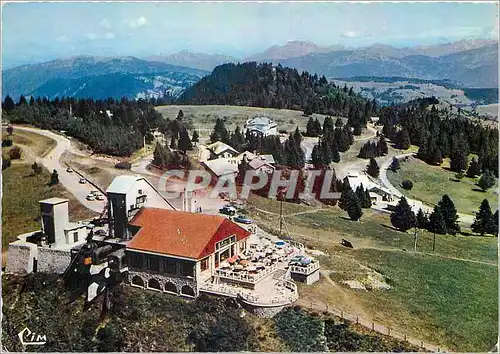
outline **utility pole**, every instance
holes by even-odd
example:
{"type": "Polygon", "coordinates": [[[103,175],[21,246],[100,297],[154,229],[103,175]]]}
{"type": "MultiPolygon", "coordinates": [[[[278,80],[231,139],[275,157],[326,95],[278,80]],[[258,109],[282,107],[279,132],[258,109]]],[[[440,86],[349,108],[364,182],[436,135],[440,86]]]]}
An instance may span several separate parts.
{"type": "Polygon", "coordinates": [[[284,199],[280,198],[280,212],[279,227],[279,231],[280,237],[282,233],[283,221],[283,200],[284,199]]]}
{"type": "MultiPolygon", "coordinates": [[[[414,252],[416,255],[417,251],[417,237],[418,239],[417,230],[417,226],[415,222],[414,233],[414,252]]],[[[413,203],[414,207],[415,209],[415,203],[413,203]]]]}
{"type": "Polygon", "coordinates": [[[418,236],[417,233],[417,229],[415,225],[414,232],[414,252],[416,255],[417,249],[417,240],[418,236]]]}

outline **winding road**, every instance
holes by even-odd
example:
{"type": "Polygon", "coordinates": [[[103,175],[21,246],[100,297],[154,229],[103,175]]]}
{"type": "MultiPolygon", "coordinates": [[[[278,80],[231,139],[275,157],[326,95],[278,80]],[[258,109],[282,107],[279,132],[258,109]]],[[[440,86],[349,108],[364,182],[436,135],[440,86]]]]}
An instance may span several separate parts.
{"type": "MultiPolygon", "coordinates": [[[[389,190],[390,190],[393,195],[399,198],[401,198],[403,195],[390,181],[387,176],[387,171],[389,168],[392,161],[392,156],[384,160],[380,167],[380,173],[379,178],[381,181],[383,186],[389,190]]],[[[458,213],[459,219],[462,223],[468,226],[472,224],[474,220],[474,216],[469,214],[458,213]]],[[[422,203],[422,210],[427,212],[432,213],[434,207],[422,203]]],[[[407,153],[394,156],[399,159],[411,156],[414,156],[414,153],[407,153]]],[[[411,205],[413,200],[407,198],[409,204],[411,205]]]]}
{"type": "Polygon", "coordinates": [[[97,189],[89,183],[83,184],[79,184],[80,175],[75,172],[70,173],[66,171],[67,166],[61,165],[60,160],[63,153],[71,148],[71,141],[63,136],[56,134],[51,131],[28,127],[14,126],[14,132],[17,130],[25,131],[45,136],[56,141],[56,146],[43,157],[37,157],[36,161],[40,163],[51,172],[55,169],[58,173],[59,177],[59,181],[70,193],[74,195],[79,202],[89,209],[99,213],[103,211],[105,205],[105,201],[87,201],[86,196],[92,191],[97,189]]]}

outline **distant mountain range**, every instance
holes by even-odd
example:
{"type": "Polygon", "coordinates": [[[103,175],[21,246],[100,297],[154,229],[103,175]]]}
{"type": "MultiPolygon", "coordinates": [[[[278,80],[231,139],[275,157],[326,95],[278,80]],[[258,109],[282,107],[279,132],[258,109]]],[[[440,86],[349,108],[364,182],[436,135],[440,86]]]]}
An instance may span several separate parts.
{"type": "Polygon", "coordinates": [[[177,95],[209,72],[197,69],[177,66],[159,62],[143,60],[133,57],[106,57],[78,56],[65,59],[59,59],[43,63],[21,66],[5,70],[2,76],[3,94],[4,98],[8,94],[16,99],[21,95],[45,96],[52,98],[59,96],[91,97],[95,98],[120,97],[136,98],[141,97],[157,97],[167,92],[177,95]]]}
{"type": "Polygon", "coordinates": [[[194,68],[202,70],[211,71],[215,67],[225,63],[238,62],[238,58],[233,57],[220,54],[216,54],[194,53],[187,50],[184,50],[177,53],[168,55],[156,55],[145,58],[147,60],[165,63],[173,65],[194,68]]]}
{"type": "Polygon", "coordinates": [[[43,63],[20,66],[3,71],[3,96],[10,94],[14,99],[22,95],[42,95],[50,97],[69,95],[80,97],[90,96],[95,98],[108,97],[160,97],[166,92],[177,96],[222,63],[245,61],[270,62],[303,71],[324,75],[328,78],[341,78],[348,79],[359,76],[416,78],[430,80],[449,80],[455,82],[457,86],[468,88],[497,88],[498,58],[497,42],[490,40],[464,40],[458,42],[429,46],[398,48],[382,44],[376,44],[361,48],[347,48],[339,45],[324,47],[306,41],[292,41],[280,46],[273,46],[261,53],[252,55],[242,60],[221,54],[194,53],[186,50],[173,54],[152,56],[142,59],[128,56],[116,57],[105,57],[83,56],[55,60],[43,63]]]}
{"type": "Polygon", "coordinates": [[[498,49],[496,45],[489,45],[478,48],[435,57],[422,55],[412,55],[400,57],[390,56],[378,50],[371,48],[356,50],[346,50],[327,53],[312,53],[306,56],[279,60],[274,63],[304,71],[312,72],[332,78],[334,77],[347,78],[358,76],[375,76],[384,77],[395,76],[433,80],[452,80],[458,82],[465,87],[497,87],[498,77],[498,49]]]}

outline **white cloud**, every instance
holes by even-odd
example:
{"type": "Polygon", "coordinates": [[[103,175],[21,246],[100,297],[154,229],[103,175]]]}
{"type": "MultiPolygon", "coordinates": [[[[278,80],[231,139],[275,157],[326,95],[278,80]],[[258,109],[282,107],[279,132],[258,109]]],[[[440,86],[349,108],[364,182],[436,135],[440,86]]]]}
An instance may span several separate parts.
{"type": "Polygon", "coordinates": [[[341,37],[346,38],[353,38],[368,37],[371,35],[366,32],[357,30],[350,30],[341,34],[341,37]]]}
{"type": "Polygon", "coordinates": [[[114,33],[110,32],[107,32],[103,34],[97,34],[92,32],[90,33],[85,34],[85,38],[92,41],[94,40],[105,39],[112,39],[115,37],[114,33]]]}
{"type": "Polygon", "coordinates": [[[145,26],[149,24],[149,22],[147,18],[143,16],[141,16],[139,17],[134,19],[130,19],[126,20],[125,21],[130,28],[136,28],[145,26]]]}
{"type": "Polygon", "coordinates": [[[63,36],[58,37],[57,36],[56,41],[61,43],[68,42],[69,38],[68,37],[63,35],[63,36]]]}
{"type": "Polygon", "coordinates": [[[100,27],[103,28],[107,29],[111,29],[111,24],[107,19],[103,19],[99,24],[100,27]]]}
{"type": "Polygon", "coordinates": [[[90,40],[95,40],[99,38],[97,34],[93,33],[87,33],[86,35],[85,33],[85,38],[89,39],[90,40]]]}

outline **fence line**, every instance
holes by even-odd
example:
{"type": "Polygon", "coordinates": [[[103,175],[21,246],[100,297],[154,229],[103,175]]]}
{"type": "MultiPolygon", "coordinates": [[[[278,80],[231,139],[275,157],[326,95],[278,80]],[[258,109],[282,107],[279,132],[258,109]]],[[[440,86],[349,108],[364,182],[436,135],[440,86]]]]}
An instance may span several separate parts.
{"type": "Polygon", "coordinates": [[[361,318],[359,316],[347,313],[343,310],[332,307],[326,303],[318,303],[311,300],[299,302],[301,306],[320,312],[327,312],[341,318],[343,320],[347,320],[353,323],[355,323],[375,332],[395,338],[411,344],[423,349],[424,350],[434,352],[448,351],[447,349],[437,345],[427,343],[422,340],[414,338],[402,333],[395,331],[391,328],[378,324],[373,321],[361,318]]]}

